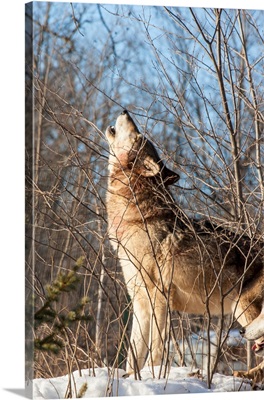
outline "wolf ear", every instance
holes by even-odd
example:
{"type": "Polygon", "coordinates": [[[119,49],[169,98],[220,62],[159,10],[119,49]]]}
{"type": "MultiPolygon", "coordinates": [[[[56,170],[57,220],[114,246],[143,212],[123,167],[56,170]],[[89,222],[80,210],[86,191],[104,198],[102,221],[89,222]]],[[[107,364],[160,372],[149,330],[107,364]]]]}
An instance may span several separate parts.
{"type": "Polygon", "coordinates": [[[143,176],[148,177],[153,177],[160,173],[165,186],[171,185],[176,182],[180,179],[180,176],[176,173],[172,171],[162,164],[161,160],[159,163],[155,162],[153,158],[149,156],[146,156],[144,160],[142,165],[137,168],[137,173],[143,176]]]}
{"type": "Polygon", "coordinates": [[[168,186],[173,184],[177,182],[180,178],[180,176],[176,173],[172,171],[166,167],[164,166],[161,172],[163,181],[164,181],[165,186],[168,186]]]}
{"type": "Polygon", "coordinates": [[[160,172],[160,166],[159,164],[155,162],[153,158],[149,156],[146,156],[143,162],[142,166],[139,167],[138,173],[146,177],[152,177],[156,175],[160,172]]]}

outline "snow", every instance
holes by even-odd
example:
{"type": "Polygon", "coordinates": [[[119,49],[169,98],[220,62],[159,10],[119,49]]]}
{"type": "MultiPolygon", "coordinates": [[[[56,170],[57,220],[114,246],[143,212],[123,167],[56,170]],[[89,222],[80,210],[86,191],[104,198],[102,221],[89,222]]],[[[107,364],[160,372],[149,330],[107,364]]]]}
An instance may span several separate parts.
{"type": "MultiPolygon", "coordinates": [[[[171,367],[168,376],[160,379],[154,378],[152,373],[147,366],[141,372],[141,380],[135,380],[133,376],[124,379],[125,371],[120,369],[96,368],[93,370],[86,369],[81,371],[81,377],[78,370],[71,375],[71,384],[74,399],[78,397],[80,389],[83,388],[83,393],[82,398],[94,398],[119,396],[145,396],[177,394],[229,392],[244,392],[253,390],[250,381],[237,378],[216,373],[213,378],[212,384],[210,389],[208,389],[205,374],[193,374],[193,376],[188,375],[193,372],[189,367],[171,367]]],[[[50,399],[64,399],[69,382],[69,376],[65,376],[48,379],[35,379],[33,382],[33,396],[34,400],[50,399]]],[[[154,375],[159,376],[160,367],[154,367],[154,375]]],[[[255,391],[249,395],[254,397],[255,391]]]]}
{"type": "MultiPolygon", "coordinates": [[[[184,348],[186,367],[178,367],[176,361],[176,356],[174,353],[172,359],[173,361],[169,371],[157,366],[152,369],[146,367],[140,372],[141,376],[141,380],[137,380],[132,376],[125,378],[125,371],[121,369],[103,368],[85,369],[80,372],[76,371],[71,374],[70,381],[68,375],[49,379],[35,379],[33,382],[33,396],[34,400],[53,399],[62,399],[66,397],[69,380],[71,384],[73,398],[78,398],[82,389],[82,398],[93,398],[112,397],[143,396],[148,400],[149,396],[164,395],[169,395],[178,394],[177,400],[181,400],[183,396],[188,395],[187,400],[193,400],[193,395],[190,399],[190,394],[197,396],[207,394],[205,398],[211,400],[210,394],[214,396],[214,400],[216,396],[221,394],[221,400],[224,400],[223,393],[228,393],[228,400],[234,395],[238,395],[239,400],[248,399],[249,395],[259,399],[258,395],[263,396],[264,385],[259,385],[253,388],[250,381],[242,378],[236,378],[231,375],[216,373],[214,375],[210,389],[208,389],[206,372],[206,367],[208,360],[207,354],[208,350],[206,336],[204,332],[197,334],[192,334],[189,338],[189,342],[195,352],[196,360],[199,370],[192,367],[193,363],[190,353],[189,347],[186,347],[186,343],[179,341],[180,348],[184,348]]],[[[238,330],[230,330],[227,341],[227,345],[236,347],[240,344],[246,342],[241,337],[238,330]]],[[[210,341],[212,345],[217,344],[217,338],[215,332],[210,332],[210,341]]],[[[242,370],[243,364],[241,363],[237,363],[235,370],[242,370]]],[[[211,350],[213,356],[213,346],[211,350]]]]}

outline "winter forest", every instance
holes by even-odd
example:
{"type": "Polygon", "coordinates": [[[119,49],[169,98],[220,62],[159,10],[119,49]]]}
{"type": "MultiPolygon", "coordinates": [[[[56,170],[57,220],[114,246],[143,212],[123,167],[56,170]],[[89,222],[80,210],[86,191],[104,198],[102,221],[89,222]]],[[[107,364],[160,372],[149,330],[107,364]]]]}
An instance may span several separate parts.
{"type": "MultiPolygon", "coordinates": [[[[124,369],[130,334],[132,309],[117,256],[109,242],[105,201],[107,188],[109,148],[105,136],[106,127],[113,124],[123,108],[127,109],[143,133],[155,144],[161,158],[168,167],[180,175],[180,179],[171,189],[174,199],[187,216],[198,220],[204,218],[241,235],[246,234],[253,241],[263,236],[264,174],[264,11],[258,10],[180,8],[169,6],[110,5],[106,4],[37,2],[26,7],[26,331],[27,377],[49,379],[90,369],[92,377],[97,368],[104,368],[111,375],[113,368],[124,369]]],[[[206,386],[210,388],[215,373],[231,376],[235,369],[246,369],[258,362],[244,339],[238,334],[239,326],[233,315],[217,319],[211,315],[189,315],[175,311],[171,315],[170,355],[166,358],[167,372],[159,378],[165,378],[171,366],[191,368],[195,371],[206,371],[206,386]]],[[[70,379],[64,397],[77,397],[70,379]]],[[[110,391],[105,396],[116,395],[110,391]]]]}

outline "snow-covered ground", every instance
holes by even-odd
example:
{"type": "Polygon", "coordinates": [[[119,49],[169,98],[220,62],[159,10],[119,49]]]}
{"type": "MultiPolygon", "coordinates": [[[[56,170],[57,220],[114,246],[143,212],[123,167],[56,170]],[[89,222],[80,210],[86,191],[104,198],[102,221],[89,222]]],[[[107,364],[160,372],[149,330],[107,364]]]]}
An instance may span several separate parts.
{"type": "MultiPolygon", "coordinates": [[[[190,376],[191,370],[187,367],[172,367],[167,379],[155,379],[150,371],[145,367],[141,372],[142,380],[135,380],[132,376],[128,378],[123,378],[125,371],[120,369],[116,369],[111,372],[106,368],[97,368],[93,370],[82,370],[80,375],[78,371],[73,372],[71,379],[72,396],[76,398],[80,397],[85,398],[123,396],[145,396],[171,394],[203,393],[224,392],[251,391],[250,397],[255,396],[252,387],[249,381],[219,374],[215,374],[212,382],[211,389],[208,389],[205,375],[199,376],[194,375],[190,376]]],[[[34,400],[51,399],[61,399],[65,398],[69,382],[69,376],[63,376],[58,378],[46,379],[35,379],[33,383],[33,388],[34,400]]],[[[158,376],[160,368],[155,366],[155,376],[158,376]]]]}
{"type": "MultiPolygon", "coordinates": [[[[80,375],[79,371],[75,371],[71,376],[69,381],[69,375],[48,379],[35,379],[33,382],[33,394],[34,400],[53,399],[62,399],[68,396],[70,386],[71,390],[71,396],[75,398],[98,398],[102,397],[143,396],[178,394],[221,393],[229,393],[229,400],[231,393],[239,393],[239,400],[242,393],[251,392],[250,396],[255,396],[256,390],[264,390],[264,384],[262,387],[258,386],[253,389],[250,381],[218,373],[214,374],[213,380],[210,389],[208,389],[206,373],[204,372],[196,374],[197,370],[191,368],[192,362],[188,349],[185,344],[180,342],[180,346],[184,345],[185,360],[188,367],[179,367],[174,362],[169,371],[162,375],[159,367],[154,367],[154,376],[157,378],[153,378],[153,372],[146,366],[141,372],[141,380],[135,380],[133,376],[124,379],[125,371],[121,369],[99,368],[82,370],[80,375]],[[158,376],[166,376],[166,379],[158,379],[158,376]]],[[[207,363],[207,341],[204,340],[205,335],[201,333],[189,336],[189,342],[195,354],[198,367],[205,370],[207,363]]],[[[236,347],[243,340],[237,330],[231,330],[229,334],[227,345],[231,347],[236,347]]],[[[212,345],[216,344],[216,336],[214,332],[210,333],[210,341],[212,345]]],[[[233,365],[234,370],[242,369],[243,365],[240,363],[233,365]]],[[[214,353],[212,348],[210,353],[214,353]]]]}

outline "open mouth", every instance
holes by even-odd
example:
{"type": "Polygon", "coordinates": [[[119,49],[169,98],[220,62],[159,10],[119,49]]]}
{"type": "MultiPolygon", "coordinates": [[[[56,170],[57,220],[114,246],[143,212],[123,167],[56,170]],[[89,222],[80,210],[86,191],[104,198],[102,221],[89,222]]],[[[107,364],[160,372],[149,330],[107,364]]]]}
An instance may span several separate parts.
{"type": "Polygon", "coordinates": [[[113,126],[109,126],[109,129],[108,130],[110,134],[114,136],[116,132],[115,129],[115,127],[113,126]]]}
{"type": "Polygon", "coordinates": [[[252,345],[252,350],[256,353],[258,353],[264,350],[264,339],[263,341],[259,343],[255,342],[253,346],[252,345]]]}

